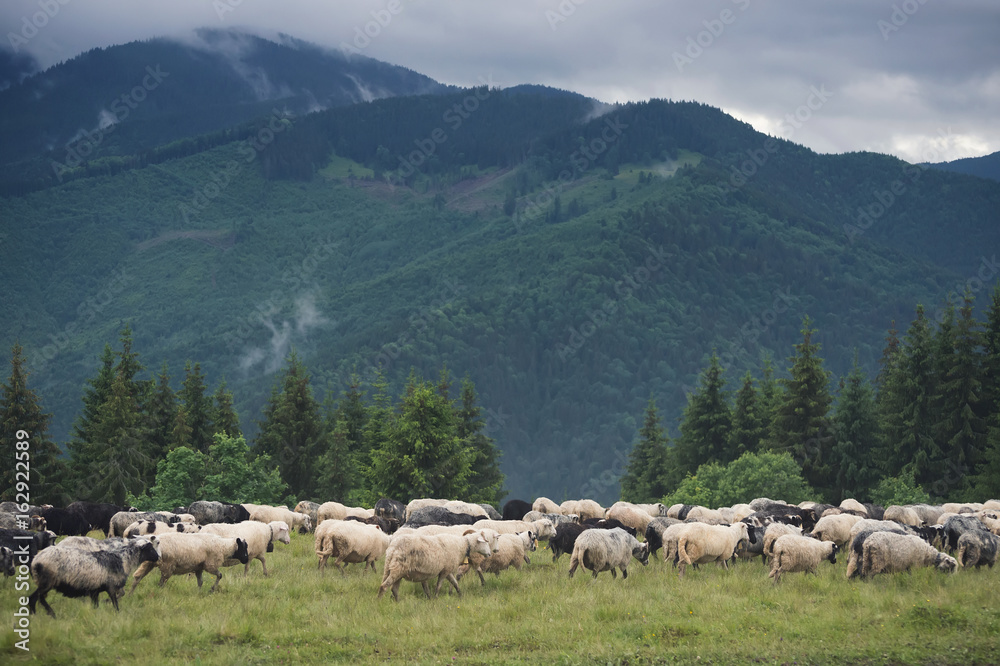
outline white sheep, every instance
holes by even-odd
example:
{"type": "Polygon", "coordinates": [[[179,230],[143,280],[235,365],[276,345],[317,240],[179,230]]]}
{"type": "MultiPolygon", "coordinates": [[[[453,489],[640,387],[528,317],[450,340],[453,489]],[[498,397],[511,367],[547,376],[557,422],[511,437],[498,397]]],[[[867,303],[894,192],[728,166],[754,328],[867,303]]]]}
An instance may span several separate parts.
{"type": "Polygon", "coordinates": [[[698,522],[711,525],[727,525],[732,522],[718,510],[711,509],[701,506],[694,506],[689,511],[686,520],[694,522],[698,522]]]}
{"type": "Polygon", "coordinates": [[[664,554],[664,562],[670,562],[672,566],[676,566],[678,559],[678,544],[680,536],[689,528],[695,525],[702,525],[699,523],[686,523],[682,522],[668,526],[662,533],[661,537],[664,554]]]}
{"type": "Polygon", "coordinates": [[[124,538],[133,538],[138,536],[168,533],[196,533],[202,529],[199,525],[186,522],[179,522],[172,525],[164,522],[143,520],[132,524],[127,527],[124,532],[124,538]]]}
{"type": "Polygon", "coordinates": [[[864,515],[862,517],[868,516],[868,510],[862,503],[852,498],[847,498],[840,503],[839,508],[843,511],[857,512],[864,515]]]}
{"type": "Polygon", "coordinates": [[[529,511],[520,519],[526,522],[532,522],[541,519],[549,519],[554,525],[558,525],[562,523],[580,523],[580,516],[576,514],[545,514],[535,511],[529,511]]]}
{"type": "Polygon", "coordinates": [[[843,513],[835,515],[825,515],[818,520],[811,534],[822,541],[830,541],[835,543],[843,550],[850,542],[851,538],[850,533],[853,526],[864,518],[853,514],[843,513]]]}
{"type": "Polygon", "coordinates": [[[954,572],[957,566],[956,560],[932,547],[918,536],[885,532],[876,532],[867,537],[863,542],[860,575],[866,578],[877,574],[907,571],[914,567],[933,566],[944,572],[954,572]]]}
{"type": "MultiPolygon", "coordinates": [[[[290,541],[288,524],[282,521],[277,521],[267,524],[254,521],[245,521],[235,524],[211,524],[203,526],[202,533],[214,534],[226,537],[236,537],[244,539],[248,546],[248,560],[245,565],[244,575],[247,575],[252,560],[256,559],[261,561],[264,576],[268,576],[266,564],[266,553],[273,551],[273,541],[279,541],[287,545],[290,541]]],[[[227,561],[226,566],[230,566],[236,562],[227,561]]]]}
{"type": "Polygon", "coordinates": [[[934,524],[944,526],[949,518],[960,515],[958,513],[950,512],[942,512],[938,517],[934,524]]]}
{"type": "Polygon", "coordinates": [[[294,512],[285,507],[277,507],[261,505],[250,512],[250,520],[267,524],[274,522],[285,522],[289,527],[289,529],[296,529],[301,533],[306,533],[312,530],[312,525],[310,517],[306,514],[294,512]]]}
{"type": "Polygon", "coordinates": [[[890,520],[904,524],[915,526],[921,526],[923,522],[918,513],[912,508],[907,506],[891,505],[886,508],[883,517],[884,520],[890,520]]]}
{"type": "Polygon", "coordinates": [[[488,558],[493,551],[486,537],[478,530],[462,536],[447,534],[428,535],[410,534],[392,539],[385,557],[384,576],[377,596],[380,600],[387,589],[391,589],[394,601],[398,601],[398,590],[402,579],[420,583],[427,597],[432,598],[427,582],[437,578],[436,597],[445,578],[452,584],[457,593],[461,596],[456,575],[461,565],[474,551],[488,558]]]}
{"type": "Polygon", "coordinates": [[[816,573],[821,561],[826,560],[835,564],[839,546],[831,541],[819,541],[813,538],[791,534],[787,534],[776,538],[772,548],[772,565],[769,577],[773,579],[774,583],[778,583],[782,574],[794,572],[816,573]]]}
{"type": "Polygon", "coordinates": [[[678,539],[677,551],[679,563],[679,577],[683,577],[687,565],[700,564],[711,562],[721,562],[728,570],[728,560],[732,558],[740,544],[748,545],[750,541],[748,524],[740,522],[729,526],[706,525],[699,523],[689,523],[689,529],[682,532],[678,539]]]}
{"type": "Polygon", "coordinates": [[[983,510],[987,510],[1000,511],[1000,500],[992,499],[984,503],[982,507],[983,510]]]}
{"type": "Polygon", "coordinates": [[[647,526],[653,518],[647,511],[627,503],[619,502],[609,508],[606,515],[607,519],[612,519],[617,520],[626,526],[636,530],[636,534],[644,534],[647,526]]]}
{"type": "Polygon", "coordinates": [[[532,504],[532,510],[543,513],[562,514],[561,506],[548,498],[544,497],[538,497],[532,504]]]}
{"type": "Polygon", "coordinates": [[[741,521],[754,513],[754,511],[749,504],[742,504],[736,504],[731,507],[734,515],[732,521],[733,523],[741,521]]]}
{"type": "Polygon", "coordinates": [[[641,542],[621,528],[615,528],[611,530],[595,529],[587,530],[580,534],[575,543],[570,563],[569,575],[570,579],[580,565],[592,571],[592,576],[596,579],[599,572],[610,570],[613,578],[617,578],[616,568],[621,570],[623,578],[628,578],[627,565],[634,556],[644,567],[648,565],[649,545],[641,542]]]}
{"type": "Polygon", "coordinates": [[[344,564],[355,563],[363,563],[365,573],[369,567],[375,572],[375,562],[384,555],[390,543],[391,537],[382,531],[379,527],[355,521],[346,521],[326,520],[317,527],[315,535],[315,551],[318,558],[318,567],[320,571],[325,571],[327,560],[331,557],[335,558],[333,565],[346,575],[344,564]]]}
{"type": "Polygon", "coordinates": [[[217,577],[210,590],[214,592],[222,578],[220,567],[227,566],[227,562],[247,564],[249,560],[247,542],[241,538],[229,538],[207,533],[178,533],[166,533],[159,535],[160,560],[156,562],[146,562],[139,566],[133,575],[133,581],[129,594],[131,595],[141,580],[154,568],[160,568],[161,577],[159,584],[161,588],[172,575],[195,573],[198,587],[202,588],[202,574],[207,571],[217,577]]]}
{"type": "Polygon", "coordinates": [[[176,514],[169,512],[147,512],[121,511],[113,515],[109,522],[109,532],[107,536],[112,537],[123,537],[125,530],[129,525],[142,520],[158,521],[172,524],[180,522],[176,514]]]}
{"type": "Polygon", "coordinates": [[[489,529],[494,530],[501,534],[514,534],[525,531],[531,531],[535,536],[537,540],[547,540],[555,537],[555,527],[551,520],[543,518],[533,521],[503,521],[481,520],[474,523],[471,527],[476,530],[489,529]]]}
{"type": "Polygon", "coordinates": [[[1000,536],[1000,513],[995,510],[980,510],[974,514],[987,528],[992,534],[1000,536]]]}
{"type": "Polygon", "coordinates": [[[575,513],[579,516],[581,521],[592,519],[600,519],[604,517],[606,512],[604,508],[597,502],[591,499],[580,499],[577,504],[575,513]]]}
{"type": "Polygon", "coordinates": [[[500,572],[512,567],[520,571],[522,564],[531,563],[527,554],[536,550],[536,539],[530,530],[515,534],[497,534],[497,549],[491,556],[487,557],[475,552],[469,555],[468,562],[461,567],[457,576],[459,580],[471,569],[477,572],[482,585],[485,585],[484,573],[494,573],[498,578],[500,572]]]}
{"type": "Polygon", "coordinates": [[[465,514],[475,517],[489,518],[487,511],[480,505],[467,502],[453,500],[446,502],[443,506],[444,508],[455,513],[465,514]]]}
{"type": "Polygon", "coordinates": [[[574,514],[575,515],[579,515],[579,500],[567,500],[562,502],[560,506],[560,513],[564,515],[574,514]]]}
{"type": "Polygon", "coordinates": [[[47,593],[54,589],[69,597],[90,596],[95,609],[98,605],[98,596],[102,591],[107,593],[117,612],[119,608],[118,600],[130,574],[143,562],[156,562],[159,558],[159,553],[150,541],[143,539],[125,543],[118,548],[94,551],[62,547],[47,548],[38,552],[31,565],[31,572],[38,586],[28,599],[29,612],[34,615],[37,601],[41,603],[46,612],[54,618],[55,614],[46,599],[47,593]]]}
{"type": "Polygon", "coordinates": [[[790,534],[798,536],[802,536],[802,527],[782,523],[770,523],[765,529],[763,541],[763,549],[762,553],[765,563],[769,561],[773,556],[773,547],[774,543],[779,537],[790,534]]]}

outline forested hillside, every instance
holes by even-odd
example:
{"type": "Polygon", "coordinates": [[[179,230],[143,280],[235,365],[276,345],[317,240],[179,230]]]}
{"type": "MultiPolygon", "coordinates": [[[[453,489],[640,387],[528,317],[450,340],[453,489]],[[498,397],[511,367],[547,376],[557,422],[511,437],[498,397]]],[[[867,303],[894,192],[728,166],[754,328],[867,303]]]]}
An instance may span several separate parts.
{"type": "MultiPolygon", "coordinates": [[[[650,396],[657,400],[670,437],[714,349],[733,388],[748,370],[760,377],[763,355],[773,355],[776,375],[785,375],[806,314],[812,319],[834,390],[856,356],[863,371],[874,378],[890,324],[902,328],[922,302],[933,320],[951,292],[955,304],[968,285],[982,308],[995,278],[1000,184],[929,169],[876,154],[820,155],[788,141],[769,138],[712,107],[662,100],[608,107],[571,93],[533,88],[483,88],[378,100],[312,113],[272,113],[270,102],[234,132],[187,139],[184,150],[155,149],[170,133],[150,134],[151,159],[124,160],[107,174],[81,167],[66,183],[0,199],[6,253],[19,259],[0,265],[5,325],[0,344],[23,343],[33,386],[54,416],[52,432],[63,443],[80,408],[85,379],[97,373],[101,349],[130,322],[136,348],[151,369],[165,361],[176,384],[186,360],[198,361],[212,387],[225,378],[250,442],[277,374],[294,348],[318,390],[339,397],[355,371],[368,391],[380,366],[397,396],[412,368],[427,378],[443,366],[474,381],[489,436],[495,439],[512,496],[577,496],[583,488],[600,501],[612,501],[650,396]]],[[[244,122],[228,109],[217,122],[244,122]]],[[[219,127],[190,124],[192,133],[219,127]]]]}

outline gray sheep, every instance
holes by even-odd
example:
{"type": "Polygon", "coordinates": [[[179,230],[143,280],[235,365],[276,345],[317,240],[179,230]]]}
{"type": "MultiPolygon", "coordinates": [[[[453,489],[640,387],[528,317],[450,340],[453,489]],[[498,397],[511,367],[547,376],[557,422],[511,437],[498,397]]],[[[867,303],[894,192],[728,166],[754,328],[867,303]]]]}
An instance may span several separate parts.
{"type": "Polygon", "coordinates": [[[98,605],[98,596],[102,591],[107,593],[117,612],[119,608],[118,599],[130,575],[143,562],[158,562],[159,554],[153,544],[145,540],[136,540],[117,549],[92,551],[80,550],[74,548],[54,547],[40,551],[30,567],[38,588],[29,596],[29,613],[35,614],[36,605],[39,601],[48,614],[55,619],[55,615],[45,596],[54,589],[70,598],[90,596],[95,609],[98,605]]]}
{"type": "Polygon", "coordinates": [[[860,575],[866,578],[877,574],[908,571],[914,567],[933,566],[943,572],[954,572],[957,566],[956,560],[932,547],[919,537],[908,534],[904,535],[887,532],[876,532],[867,537],[863,542],[860,575]]]}
{"type": "Polygon", "coordinates": [[[593,578],[597,578],[599,572],[610,570],[613,578],[617,577],[616,568],[621,570],[623,578],[628,578],[627,565],[634,556],[643,566],[648,566],[649,545],[641,542],[620,528],[610,530],[590,529],[580,534],[575,543],[570,564],[569,577],[572,578],[576,570],[581,564],[592,572],[593,578]]]}
{"type": "Polygon", "coordinates": [[[995,564],[1000,543],[1000,538],[988,532],[980,531],[971,531],[963,533],[958,539],[956,559],[960,566],[967,568],[974,566],[978,568],[985,564],[991,569],[995,564]]]}

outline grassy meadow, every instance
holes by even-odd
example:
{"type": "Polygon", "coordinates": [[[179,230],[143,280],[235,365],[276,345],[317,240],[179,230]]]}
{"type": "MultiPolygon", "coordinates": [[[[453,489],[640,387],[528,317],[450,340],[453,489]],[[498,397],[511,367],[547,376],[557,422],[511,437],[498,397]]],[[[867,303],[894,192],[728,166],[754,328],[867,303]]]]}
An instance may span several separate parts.
{"type": "Polygon", "coordinates": [[[929,569],[857,583],[845,580],[846,561],[823,565],[817,577],[789,573],[779,586],[772,585],[759,561],[739,563],[729,572],[708,565],[678,581],[675,571],[658,559],[645,568],[634,561],[626,581],[603,572],[595,582],[586,571],[568,580],[568,555],[553,566],[548,550],[539,549],[526,569],[488,577],[484,588],[473,575],[462,580],[463,597],[446,594],[428,602],[417,584],[403,582],[399,603],[375,597],[382,575],[364,574],[358,564],[350,566],[345,577],[332,568],[321,576],[316,569],[312,535],[292,534],[292,543],[268,555],[270,577],[264,578],[256,561],[245,579],[239,567],[226,569],[218,592],[209,594],[210,576],[200,592],[192,576],[177,576],[159,589],[157,571],[144,579],[133,596],[123,598],[119,614],[104,600],[96,611],[87,599],[68,599],[53,591],[48,598],[58,618],[54,620],[41,611],[31,619],[30,654],[15,648],[9,621],[18,604],[13,579],[0,580],[0,611],[6,627],[0,640],[0,663],[42,662],[79,664],[148,661],[160,664],[226,664],[351,662],[612,664],[679,663],[773,663],[984,664],[1000,662],[1000,610],[997,571],[960,571],[950,577],[929,569]]]}

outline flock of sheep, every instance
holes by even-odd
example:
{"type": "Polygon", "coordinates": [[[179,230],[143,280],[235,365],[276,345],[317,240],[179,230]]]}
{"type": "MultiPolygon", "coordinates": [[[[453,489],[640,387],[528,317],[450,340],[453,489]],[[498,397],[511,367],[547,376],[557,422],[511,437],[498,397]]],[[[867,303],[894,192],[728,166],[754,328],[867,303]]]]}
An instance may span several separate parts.
{"type": "Polygon", "coordinates": [[[0,505],[0,564],[6,576],[30,573],[36,585],[28,600],[31,613],[38,603],[55,618],[46,596],[52,589],[70,597],[90,597],[96,607],[99,594],[105,592],[117,610],[130,576],[130,594],[153,569],[159,569],[161,586],[174,575],[194,574],[200,589],[204,572],[214,576],[213,591],[219,586],[223,567],[243,564],[245,576],[253,560],[259,560],[267,576],[266,556],[279,543],[290,544],[290,532],[314,533],[318,570],[325,571],[329,561],[344,574],[346,564],[356,563],[375,572],[377,560],[385,560],[378,598],[390,590],[395,600],[402,580],[420,583],[428,598],[439,593],[446,580],[460,596],[459,579],[473,571],[484,585],[484,574],[522,568],[540,541],[547,541],[555,563],[563,553],[570,554],[570,578],[582,566],[596,576],[604,570],[627,577],[632,558],[644,565],[660,550],[682,579],[688,568],[714,562],[725,568],[736,558],[762,557],[775,584],[788,572],[815,572],[824,560],[835,564],[837,554],[848,548],[847,577],[870,576],[932,566],[941,571],[995,565],[1000,539],[1000,503],[893,506],[885,508],[848,499],[836,506],[805,502],[797,506],[762,498],[730,507],[617,503],[606,509],[590,499],[557,503],[541,497],[532,504],[511,499],[501,513],[489,505],[423,498],[405,504],[383,497],[372,510],[335,503],[301,502],[294,508],[201,501],[171,512],[139,512],[108,504],[76,502],[65,508],[0,505]],[[96,539],[85,536],[91,530],[102,530],[107,538],[96,539]]]}

